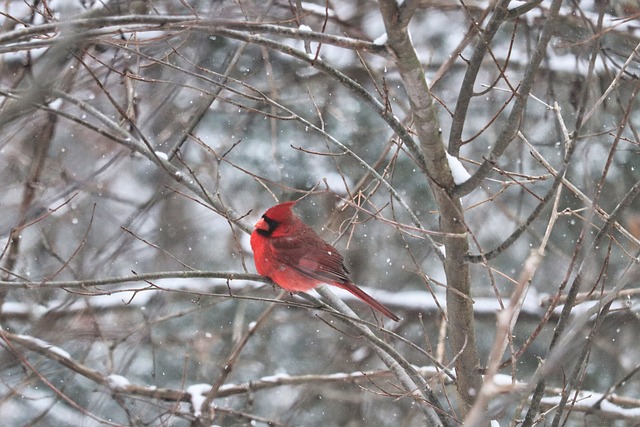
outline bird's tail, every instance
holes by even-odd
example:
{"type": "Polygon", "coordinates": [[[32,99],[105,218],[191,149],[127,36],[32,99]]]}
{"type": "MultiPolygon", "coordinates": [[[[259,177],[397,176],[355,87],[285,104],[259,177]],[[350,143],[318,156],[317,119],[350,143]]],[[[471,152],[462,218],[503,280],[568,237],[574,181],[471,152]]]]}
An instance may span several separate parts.
{"type": "Polygon", "coordinates": [[[371,307],[389,318],[395,321],[399,321],[400,318],[383,305],[361,289],[354,284],[350,282],[338,283],[337,281],[334,285],[343,289],[347,290],[355,296],[363,301],[371,307]]]}

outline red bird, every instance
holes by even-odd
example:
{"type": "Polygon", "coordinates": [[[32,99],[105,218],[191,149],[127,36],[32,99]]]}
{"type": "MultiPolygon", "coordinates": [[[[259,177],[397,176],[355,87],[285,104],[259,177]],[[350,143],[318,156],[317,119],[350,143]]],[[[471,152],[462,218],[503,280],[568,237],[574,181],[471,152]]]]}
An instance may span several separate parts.
{"type": "Polygon", "coordinates": [[[376,310],[397,322],[400,318],[354,284],[349,277],[349,273],[344,265],[342,256],[334,247],[327,243],[310,227],[304,223],[291,211],[296,202],[292,201],[279,204],[268,209],[254,227],[250,241],[254,254],[254,263],[259,274],[268,277],[285,290],[293,292],[301,292],[308,291],[323,283],[339,287],[348,291],[376,310]]]}

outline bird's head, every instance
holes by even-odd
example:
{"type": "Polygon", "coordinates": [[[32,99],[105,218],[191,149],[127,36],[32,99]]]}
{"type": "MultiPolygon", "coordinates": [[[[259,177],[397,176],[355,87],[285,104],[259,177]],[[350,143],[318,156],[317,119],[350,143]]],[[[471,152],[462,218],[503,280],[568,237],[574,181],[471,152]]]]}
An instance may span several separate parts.
{"type": "Polygon", "coordinates": [[[259,234],[266,237],[272,236],[272,235],[278,228],[281,224],[288,224],[296,218],[294,213],[292,211],[293,206],[298,202],[295,201],[288,202],[285,202],[274,206],[268,209],[256,223],[254,226],[255,231],[259,234]]]}

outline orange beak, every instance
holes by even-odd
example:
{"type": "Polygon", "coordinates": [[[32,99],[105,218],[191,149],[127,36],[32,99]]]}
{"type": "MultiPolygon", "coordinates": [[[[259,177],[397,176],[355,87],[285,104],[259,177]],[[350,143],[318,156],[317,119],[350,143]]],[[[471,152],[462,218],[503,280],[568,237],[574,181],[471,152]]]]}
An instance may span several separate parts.
{"type": "Polygon", "coordinates": [[[267,231],[269,230],[269,226],[265,220],[261,218],[255,223],[254,228],[255,229],[263,230],[267,231]]]}

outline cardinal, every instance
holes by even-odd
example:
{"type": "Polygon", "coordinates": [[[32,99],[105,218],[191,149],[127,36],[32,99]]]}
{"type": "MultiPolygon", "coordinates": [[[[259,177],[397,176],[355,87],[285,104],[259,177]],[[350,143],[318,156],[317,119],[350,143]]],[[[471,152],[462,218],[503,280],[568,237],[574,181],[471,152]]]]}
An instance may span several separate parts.
{"type": "Polygon", "coordinates": [[[324,283],[344,289],[363,301],[371,307],[394,321],[398,321],[399,317],[354,284],[350,278],[342,256],[334,247],[323,240],[314,230],[299,219],[292,211],[295,201],[278,204],[268,209],[257,222],[251,235],[250,242],[254,255],[254,261],[258,273],[269,278],[283,289],[292,292],[303,292],[308,291],[324,283]]]}

